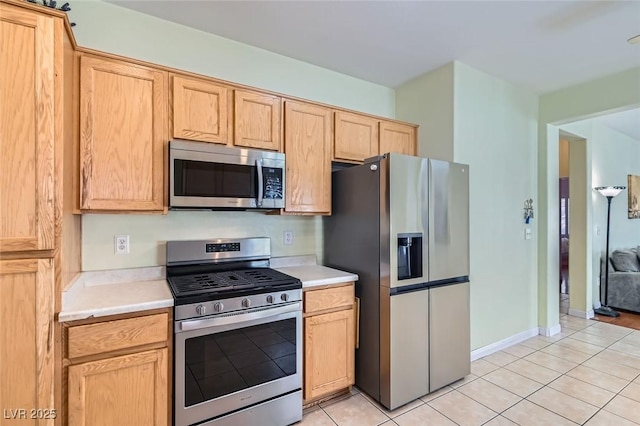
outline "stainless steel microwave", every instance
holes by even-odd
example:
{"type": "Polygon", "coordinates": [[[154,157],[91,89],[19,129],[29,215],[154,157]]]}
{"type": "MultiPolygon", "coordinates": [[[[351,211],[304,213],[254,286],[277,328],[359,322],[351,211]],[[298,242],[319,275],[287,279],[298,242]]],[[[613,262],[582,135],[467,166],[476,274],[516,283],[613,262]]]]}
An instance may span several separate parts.
{"type": "Polygon", "coordinates": [[[169,207],[173,209],[186,208],[200,208],[228,210],[259,209],[273,209],[284,208],[285,174],[285,155],[281,153],[223,146],[209,143],[173,140],[169,142],[169,181],[170,186],[169,207]]]}

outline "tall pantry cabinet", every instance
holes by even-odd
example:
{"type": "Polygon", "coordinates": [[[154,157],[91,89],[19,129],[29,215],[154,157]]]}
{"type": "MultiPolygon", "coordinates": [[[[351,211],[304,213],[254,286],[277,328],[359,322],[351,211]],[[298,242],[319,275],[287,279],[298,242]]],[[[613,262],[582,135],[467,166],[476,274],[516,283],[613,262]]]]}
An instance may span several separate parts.
{"type": "Polygon", "coordinates": [[[42,7],[23,2],[2,0],[0,4],[0,131],[0,270],[0,405],[4,410],[0,425],[13,424],[20,408],[26,410],[19,424],[32,425],[53,425],[60,406],[60,371],[54,367],[61,354],[59,345],[60,329],[53,315],[60,309],[60,289],[79,269],[80,221],[71,214],[72,194],[63,192],[71,189],[71,177],[64,178],[62,172],[63,163],[72,161],[72,106],[74,42],[62,12],[42,12],[42,7]]]}

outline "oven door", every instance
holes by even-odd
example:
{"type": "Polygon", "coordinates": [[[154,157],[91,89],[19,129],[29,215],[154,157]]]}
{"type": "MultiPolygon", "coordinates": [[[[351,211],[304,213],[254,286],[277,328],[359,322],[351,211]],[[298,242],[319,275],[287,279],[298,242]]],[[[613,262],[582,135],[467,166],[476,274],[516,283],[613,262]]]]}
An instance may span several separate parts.
{"type": "Polygon", "coordinates": [[[271,209],[284,207],[284,172],[285,166],[284,155],[280,153],[226,147],[203,143],[171,141],[169,152],[170,162],[169,166],[170,186],[169,203],[171,208],[196,208],[239,209],[254,208],[271,209]]]}
{"type": "MultiPolygon", "coordinates": [[[[176,426],[189,425],[221,416],[302,389],[302,314],[300,301],[265,309],[248,310],[238,314],[228,314],[175,322],[174,397],[175,404],[174,417],[176,426]]],[[[302,413],[302,397],[295,407],[290,407],[295,416],[290,423],[300,420],[302,413]],[[295,414],[299,409],[299,418],[295,414]]]]}

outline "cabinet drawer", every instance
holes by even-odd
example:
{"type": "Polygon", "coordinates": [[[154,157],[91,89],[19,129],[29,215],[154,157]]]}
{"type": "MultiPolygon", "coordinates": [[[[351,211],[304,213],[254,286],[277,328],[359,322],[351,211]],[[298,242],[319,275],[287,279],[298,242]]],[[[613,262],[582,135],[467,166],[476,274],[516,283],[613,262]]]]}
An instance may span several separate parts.
{"type": "Polygon", "coordinates": [[[129,348],[152,343],[166,342],[168,338],[168,313],[158,314],[86,325],[68,328],[68,358],[74,358],[129,348]]]}
{"type": "Polygon", "coordinates": [[[341,307],[348,307],[353,306],[355,300],[354,291],[354,284],[343,286],[335,287],[318,290],[309,290],[304,293],[304,313],[316,312],[341,307]]]}

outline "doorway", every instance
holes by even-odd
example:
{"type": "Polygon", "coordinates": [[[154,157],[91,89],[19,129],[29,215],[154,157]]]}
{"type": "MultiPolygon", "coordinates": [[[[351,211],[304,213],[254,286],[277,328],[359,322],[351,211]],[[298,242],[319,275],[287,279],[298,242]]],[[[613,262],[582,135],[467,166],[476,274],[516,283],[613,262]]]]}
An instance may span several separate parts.
{"type": "Polygon", "coordinates": [[[559,179],[559,232],[560,256],[559,263],[560,278],[559,276],[560,288],[560,301],[561,313],[568,313],[569,293],[569,177],[563,177],[559,179]]]}
{"type": "Polygon", "coordinates": [[[558,239],[559,249],[559,284],[560,314],[567,314],[569,310],[569,212],[569,198],[570,194],[569,187],[569,170],[570,166],[569,157],[569,141],[560,137],[559,144],[559,233],[558,239]]]}

